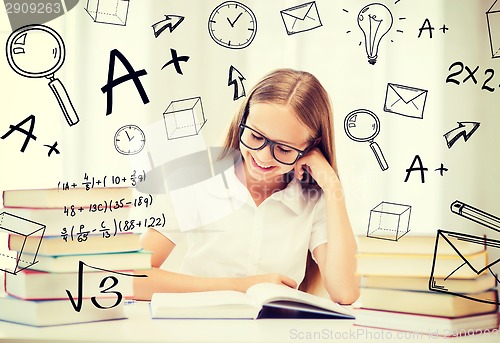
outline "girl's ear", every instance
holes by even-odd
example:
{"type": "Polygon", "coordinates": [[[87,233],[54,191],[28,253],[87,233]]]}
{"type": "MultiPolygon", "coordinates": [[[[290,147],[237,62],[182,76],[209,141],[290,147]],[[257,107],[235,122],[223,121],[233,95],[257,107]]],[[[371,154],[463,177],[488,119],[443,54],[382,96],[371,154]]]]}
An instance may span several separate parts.
{"type": "Polygon", "coordinates": [[[316,146],[320,143],[322,138],[320,137],[316,139],[315,139],[312,144],[311,147],[315,147],[316,146]]]}

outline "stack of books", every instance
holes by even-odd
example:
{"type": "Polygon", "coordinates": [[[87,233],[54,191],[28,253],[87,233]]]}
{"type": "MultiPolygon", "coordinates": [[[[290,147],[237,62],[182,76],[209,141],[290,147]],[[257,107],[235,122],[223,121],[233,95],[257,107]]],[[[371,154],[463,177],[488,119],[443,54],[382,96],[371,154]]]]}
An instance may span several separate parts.
{"type": "Polygon", "coordinates": [[[67,190],[54,189],[20,190],[3,191],[3,207],[0,211],[0,262],[0,269],[4,274],[4,292],[0,297],[0,320],[35,326],[44,326],[126,318],[124,310],[124,300],[133,296],[133,277],[140,277],[133,271],[151,268],[151,254],[141,249],[140,234],[130,223],[131,208],[122,205],[132,197],[132,188],[74,188],[67,190]]]}
{"type": "Polygon", "coordinates": [[[489,268],[487,246],[489,241],[485,238],[438,230],[437,236],[413,236],[407,235],[397,241],[368,237],[358,237],[358,252],[357,256],[358,272],[361,277],[361,294],[358,308],[355,313],[357,319],[356,325],[428,334],[434,336],[452,336],[465,335],[484,330],[499,329],[497,277],[489,268]]]}

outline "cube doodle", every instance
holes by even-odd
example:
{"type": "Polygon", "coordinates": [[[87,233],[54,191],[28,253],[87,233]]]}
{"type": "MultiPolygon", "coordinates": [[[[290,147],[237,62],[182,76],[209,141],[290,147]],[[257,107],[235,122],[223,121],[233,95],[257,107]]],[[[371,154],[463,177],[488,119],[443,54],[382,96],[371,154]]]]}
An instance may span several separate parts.
{"type": "Polygon", "coordinates": [[[369,237],[396,241],[410,231],[409,226],[411,211],[411,206],[387,202],[383,201],[371,210],[369,220],[367,235],[369,237]]]}
{"type": "Polygon", "coordinates": [[[489,34],[490,43],[492,58],[500,58],[500,1],[496,0],[489,9],[486,13],[488,30],[489,34]]]}
{"type": "Polygon", "coordinates": [[[206,121],[203,110],[201,99],[200,97],[194,97],[194,98],[172,101],[163,114],[167,133],[167,137],[169,140],[179,138],[197,135],[200,131],[206,121]]]}
{"type": "Polygon", "coordinates": [[[119,25],[125,26],[127,21],[128,12],[129,6],[129,0],[87,0],[87,3],[85,9],[94,21],[95,22],[108,24],[119,25]]]}
{"type": "Polygon", "coordinates": [[[29,255],[30,257],[23,253],[23,249],[27,247],[27,244],[31,244],[35,245],[29,250],[37,251],[42,241],[45,230],[45,225],[38,223],[10,214],[6,212],[2,212],[0,215],[0,271],[4,271],[13,274],[15,274],[21,270],[28,268],[36,263],[37,254],[29,255]],[[9,235],[17,235],[23,237],[24,241],[22,247],[19,251],[14,251],[10,250],[8,245],[9,235]],[[40,237],[39,239],[31,241],[26,240],[30,236],[40,237]]]}

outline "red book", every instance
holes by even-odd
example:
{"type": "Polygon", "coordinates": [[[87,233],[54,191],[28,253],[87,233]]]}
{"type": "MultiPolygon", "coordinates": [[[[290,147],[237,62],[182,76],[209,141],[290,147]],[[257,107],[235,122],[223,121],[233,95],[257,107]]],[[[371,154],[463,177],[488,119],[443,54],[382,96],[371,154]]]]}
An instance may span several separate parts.
{"type": "Polygon", "coordinates": [[[498,313],[492,313],[458,317],[453,317],[435,316],[392,311],[388,311],[360,308],[353,311],[356,318],[354,325],[381,329],[401,331],[426,334],[432,337],[442,336],[449,337],[470,336],[477,332],[486,335],[489,331],[492,336],[498,331],[499,323],[498,313]]]}
{"type": "Polygon", "coordinates": [[[135,188],[127,187],[99,187],[87,189],[82,187],[80,188],[72,188],[65,190],[56,188],[42,189],[27,189],[3,190],[3,207],[8,208],[45,208],[58,208],[62,209],[65,207],[69,208],[73,207],[94,208],[94,204],[96,210],[106,207],[112,210],[130,206],[132,201],[132,193],[135,188]]]}
{"type": "MultiPolygon", "coordinates": [[[[51,273],[25,269],[16,274],[6,273],[4,283],[6,293],[17,298],[35,300],[60,299],[69,299],[66,290],[69,290],[74,297],[78,294],[78,286],[79,276],[78,272],[55,273],[51,273]]],[[[133,277],[125,274],[133,274],[133,271],[123,271],[117,272],[109,271],[100,271],[89,268],[84,268],[82,287],[82,298],[88,298],[92,297],[107,298],[107,297],[116,298],[116,292],[121,293],[124,298],[131,298],[133,295],[133,277]],[[108,293],[101,291],[113,286],[108,293]],[[102,281],[104,287],[100,287],[102,281]]]]}

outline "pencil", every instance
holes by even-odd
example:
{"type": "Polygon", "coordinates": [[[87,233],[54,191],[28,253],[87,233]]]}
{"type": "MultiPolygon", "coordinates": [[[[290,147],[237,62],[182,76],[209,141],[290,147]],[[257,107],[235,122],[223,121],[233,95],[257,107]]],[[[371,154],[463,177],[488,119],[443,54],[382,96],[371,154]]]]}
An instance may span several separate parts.
{"type": "Polygon", "coordinates": [[[452,212],[465,218],[490,228],[496,231],[500,232],[500,218],[469,205],[457,200],[451,204],[450,208],[452,212]]]}

